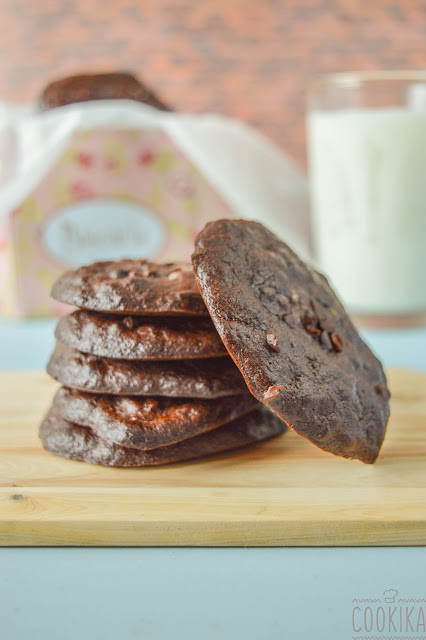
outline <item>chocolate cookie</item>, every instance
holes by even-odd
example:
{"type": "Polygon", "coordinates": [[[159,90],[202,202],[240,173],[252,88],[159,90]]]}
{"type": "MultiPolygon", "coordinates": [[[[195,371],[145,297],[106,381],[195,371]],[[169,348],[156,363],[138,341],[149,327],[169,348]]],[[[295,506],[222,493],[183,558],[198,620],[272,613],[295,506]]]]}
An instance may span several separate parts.
{"type": "Polygon", "coordinates": [[[191,266],[181,263],[160,265],[143,260],[126,260],[98,262],[65,273],[54,283],[51,296],[57,300],[85,309],[130,315],[134,314],[153,315],[159,314],[168,315],[207,315],[207,311],[199,292],[191,266]]]}
{"type": "Polygon", "coordinates": [[[57,455],[67,458],[101,465],[121,467],[136,467],[177,462],[214,455],[261,442],[283,433],[286,428],[272,413],[264,409],[257,409],[249,414],[221,427],[166,447],[161,447],[147,451],[128,448],[102,440],[89,428],[76,425],[63,418],[52,408],[41,425],[40,436],[45,449],[57,455]]]}
{"type": "Polygon", "coordinates": [[[114,358],[137,360],[167,360],[217,357],[216,356],[229,355],[209,317],[194,317],[190,318],[174,317],[119,316],[115,314],[101,314],[94,312],[79,310],[60,318],[55,333],[56,338],[63,343],[86,353],[114,358]]]}
{"type": "Polygon", "coordinates": [[[101,438],[128,447],[140,448],[145,450],[168,445],[210,430],[244,415],[257,407],[259,403],[249,394],[214,400],[155,397],[139,398],[132,396],[95,395],[61,387],[55,395],[53,406],[59,415],[72,422],[89,427],[101,438]]]}
{"type": "Polygon", "coordinates": [[[168,112],[170,108],[134,76],[129,73],[117,72],[115,73],[83,74],[66,77],[52,82],[44,90],[40,98],[40,106],[44,109],[50,109],[69,104],[95,100],[116,99],[126,99],[135,100],[168,112]]]}
{"type": "Polygon", "coordinates": [[[232,359],[228,357],[189,361],[156,362],[116,360],[81,353],[58,342],[46,368],[52,377],[66,386],[80,390],[95,393],[142,396],[151,395],[194,398],[216,398],[247,393],[247,387],[245,381],[232,359]]]}
{"type": "Polygon", "coordinates": [[[324,276],[309,268],[282,242],[260,224],[241,220],[222,220],[207,224],[197,238],[192,259],[201,292],[218,332],[243,375],[253,395],[280,416],[288,425],[322,449],[347,458],[357,458],[367,463],[375,462],[382,443],[389,414],[389,393],[381,364],[360,337],[324,276]]]}

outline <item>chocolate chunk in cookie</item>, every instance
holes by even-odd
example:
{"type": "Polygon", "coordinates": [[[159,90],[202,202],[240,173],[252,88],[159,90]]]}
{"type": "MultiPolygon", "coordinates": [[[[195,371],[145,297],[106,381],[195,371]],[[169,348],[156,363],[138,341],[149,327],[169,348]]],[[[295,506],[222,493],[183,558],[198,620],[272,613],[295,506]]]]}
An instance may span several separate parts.
{"type": "Polygon", "coordinates": [[[52,290],[52,298],[84,309],[130,315],[181,315],[207,315],[207,311],[198,289],[191,266],[183,263],[171,264],[157,264],[142,260],[121,260],[117,261],[97,262],[67,272],[57,279],[52,290]]]}
{"type": "Polygon", "coordinates": [[[47,371],[55,379],[64,385],[78,390],[109,394],[142,396],[151,395],[192,398],[216,398],[247,393],[247,387],[243,377],[231,358],[227,357],[201,360],[169,361],[141,361],[117,360],[81,353],[58,342],[48,364],[47,371]]]}
{"type": "Polygon", "coordinates": [[[216,400],[179,398],[100,395],[85,393],[61,387],[55,395],[53,406],[62,417],[74,423],[89,427],[101,438],[128,447],[147,449],[168,445],[210,430],[244,415],[257,407],[258,403],[250,394],[221,398],[216,400]]]}
{"type": "Polygon", "coordinates": [[[115,72],[113,73],[83,74],[70,76],[51,82],[44,90],[39,101],[42,109],[50,109],[74,103],[97,100],[124,99],[135,100],[168,112],[170,108],[132,74],[123,72],[115,72]]]}
{"type": "Polygon", "coordinates": [[[168,317],[122,316],[115,314],[101,314],[94,312],[79,310],[59,319],[55,334],[58,340],[67,345],[86,353],[114,358],[138,360],[167,360],[201,358],[229,355],[209,317],[168,317]]]}
{"type": "Polygon", "coordinates": [[[197,237],[192,259],[201,292],[217,330],[255,397],[270,408],[298,433],[307,438],[322,449],[347,458],[357,458],[367,463],[375,462],[382,443],[389,415],[389,393],[381,364],[361,338],[324,276],[309,268],[281,241],[260,224],[241,220],[221,220],[208,224],[197,237]]]}

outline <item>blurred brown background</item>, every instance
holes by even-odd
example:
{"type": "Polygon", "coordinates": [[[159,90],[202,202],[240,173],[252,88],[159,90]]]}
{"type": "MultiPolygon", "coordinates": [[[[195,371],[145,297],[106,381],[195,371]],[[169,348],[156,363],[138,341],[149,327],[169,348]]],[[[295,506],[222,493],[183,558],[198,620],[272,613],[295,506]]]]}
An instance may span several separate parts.
{"type": "Polygon", "coordinates": [[[254,124],[286,149],[300,162],[304,162],[304,108],[306,83],[311,73],[338,70],[385,68],[425,68],[426,2],[417,0],[387,2],[383,0],[157,0],[150,1],[89,0],[0,0],[0,96],[11,101],[33,100],[47,81],[60,75],[86,70],[133,70],[176,109],[194,112],[215,111],[234,116],[254,124]]]}

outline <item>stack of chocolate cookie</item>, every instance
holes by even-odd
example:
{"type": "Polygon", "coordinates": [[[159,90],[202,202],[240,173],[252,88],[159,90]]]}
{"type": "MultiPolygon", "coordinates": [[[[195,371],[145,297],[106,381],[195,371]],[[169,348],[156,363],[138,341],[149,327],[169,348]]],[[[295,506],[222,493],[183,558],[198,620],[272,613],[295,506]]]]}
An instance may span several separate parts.
{"type": "Polygon", "coordinates": [[[194,273],[189,265],[157,265],[142,261],[99,262],[66,274],[54,285],[53,297],[82,308],[59,321],[56,334],[59,341],[47,370],[64,385],[56,395],[53,406],[41,427],[41,437],[46,449],[66,457],[117,466],[136,466],[184,460],[232,449],[282,433],[287,425],[324,451],[372,464],[379,455],[389,416],[389,392],[381,363],[364,343],[325,277],[302,262],[287,245],[258,223],[241,220],[220,220],[209,223],[197,236],[192,260],[194,273]]]}
{"type": "Polygon", "coordinates": [[[191,266],[184,264],[157,265],[143,260],[122,260],[117,262],[96,263],[64,274],[55,284],[52,292],[53,298],[81,308],[59,319],[56,331],[57,344],[48,365],[48,373],[63,385],[55,395],[53,405],[41,426],[40,434],[45,448],[64,457],[111,466],[141,466],[175,462],[216,454],[270,438],[285,431],[285,424],[249,393],[243,377],[231,359],[210,318],[198,288],[191,266]]]}

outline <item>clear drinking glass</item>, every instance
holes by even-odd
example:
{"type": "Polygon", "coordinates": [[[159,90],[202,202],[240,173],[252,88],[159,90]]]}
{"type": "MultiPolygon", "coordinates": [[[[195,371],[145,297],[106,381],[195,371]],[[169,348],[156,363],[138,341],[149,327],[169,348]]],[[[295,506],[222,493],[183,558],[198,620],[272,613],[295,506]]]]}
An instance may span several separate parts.
{"type": "Polygon", "coordinates": [[[313,80],[309,90],[307,119],[313,229],[317,266],[326,274],[351,313],[363,324],[381,326],[410,326],[424,324],[426,320],[426,72],[409,71],[405,72],[378,72],[329,74],[313,80]]]}

